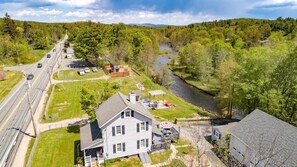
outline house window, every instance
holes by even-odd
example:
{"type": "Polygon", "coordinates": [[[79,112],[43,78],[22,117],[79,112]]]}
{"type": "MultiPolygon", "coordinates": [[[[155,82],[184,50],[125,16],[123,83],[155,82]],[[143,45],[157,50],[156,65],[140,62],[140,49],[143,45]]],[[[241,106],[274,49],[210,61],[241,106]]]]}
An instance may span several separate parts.
{"type": "Polygon", "coordinates": [[[119,142],[116,146],[116,152],[121,152],[122,150],[122,144],[120,143],[119,142]]]}
{"type": "Polygon", "coordinates": [[[125,113],[125,117],[128,118],[132,117],[131,116],[131,112],[130,111],[126,111],[125,113]]]}
{"type": "Polygon", "coordinates": [[[140,147],[143,148],[145,147],[145,139],[141,139],[140,143],[140,147]]]}
{"type": "Polygon", "coordinates": [[[140,126],[140,130],[143,131],[145,130],[145,122],[141,122],[140,126]]]}
{"type": "Polygon", "coordinates": [[[121,126],[116,126],[116,135],[121,135],[122,133],[122,131],[121,126]]]}

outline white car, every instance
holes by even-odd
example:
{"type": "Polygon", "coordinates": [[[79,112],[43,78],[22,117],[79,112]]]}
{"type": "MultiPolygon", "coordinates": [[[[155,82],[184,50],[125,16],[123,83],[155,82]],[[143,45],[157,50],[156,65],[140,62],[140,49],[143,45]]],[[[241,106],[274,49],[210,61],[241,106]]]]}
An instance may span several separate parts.
{"type": "Polygon", "coordinates": [[[95,67],[93,67],[92,70],[93,72],[97,72],[99,70],[95,67]]]}
{"type": "Polygon", "coordinates": [[[89,73],[90,71],[91,70],[87,67],[88,68],[84,68],[85,73],[89,73]]]}

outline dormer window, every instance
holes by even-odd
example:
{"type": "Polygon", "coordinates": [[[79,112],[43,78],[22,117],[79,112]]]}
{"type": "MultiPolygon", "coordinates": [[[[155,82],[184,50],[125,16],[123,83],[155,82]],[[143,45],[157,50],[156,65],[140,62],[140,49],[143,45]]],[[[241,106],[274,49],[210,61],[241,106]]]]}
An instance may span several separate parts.
{"type": "Polygon", "coordinates": [[[134,116],[134,111],[132,110],[129,110],[121,112],[121,117],[122,119],[127,118],[135,117],[134,116]]]}
{"type": "Polygon", "coordinates": [[[128,118],[132,117],[131,116],[131,111],[126,111],[125,113],[125,117],[128,118]]]}

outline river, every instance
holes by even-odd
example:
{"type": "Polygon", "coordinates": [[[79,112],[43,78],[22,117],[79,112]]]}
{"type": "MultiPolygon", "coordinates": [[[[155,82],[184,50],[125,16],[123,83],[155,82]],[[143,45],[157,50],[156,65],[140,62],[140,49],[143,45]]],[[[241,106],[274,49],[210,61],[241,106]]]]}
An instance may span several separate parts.
{"type": "MultiPolygon", "coordinates": [[[[216,114],[220,113],[217,107],[218,103],[214,98],[213,96],[209,95],[198,89],[188,84],[178,77],[176,76],[171,72],[171,77],[174,82],[174,84],[168,89],[171,91],[176,95],[182,98],[186,101],[192,104],[202,108],[212,113],[216,114]]],[[[172,48],[168,45],[161,44],[160,47],[161,50],[167,49],[172,51],[172,55],[163,55],[159,56],[156,63],[155,68],[158,72],[162,70],[162,65],[166,64],[172,59],[170,58],[176,56],[179,54],[172,50],[172,48]]]]}

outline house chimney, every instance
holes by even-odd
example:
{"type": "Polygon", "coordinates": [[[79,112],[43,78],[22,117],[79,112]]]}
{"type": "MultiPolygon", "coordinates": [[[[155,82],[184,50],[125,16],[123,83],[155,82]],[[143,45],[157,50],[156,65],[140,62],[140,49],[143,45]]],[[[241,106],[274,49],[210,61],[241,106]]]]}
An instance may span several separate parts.
{"type": "Polygon", "coordinates": [[[136,104],[136,95],[134,91],[133,90],[130,94],[129,92],[129,101],[134,104],[136,104]]]}

